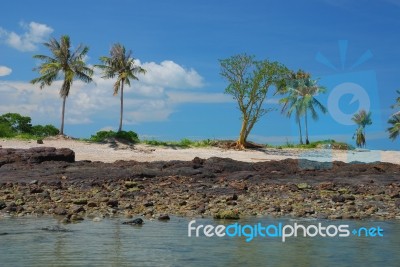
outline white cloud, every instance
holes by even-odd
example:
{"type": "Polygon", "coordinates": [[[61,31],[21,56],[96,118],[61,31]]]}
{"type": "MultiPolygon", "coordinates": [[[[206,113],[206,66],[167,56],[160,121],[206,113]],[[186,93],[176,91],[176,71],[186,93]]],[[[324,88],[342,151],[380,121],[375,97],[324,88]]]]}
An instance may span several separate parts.
{"type": "Polygon", "coordinates": [[[5,66],[0,66],[0,77],[2,76],[6,76],[10,74],[11,74],[12,71],[13,70],[5,66]]]}
{"type": "Polygon", "coordinates": [[[146,62],[140,65],[147,71],[145,75],[140,75],[139,79],[144,83],[158,86],[166,88],[183,89],[194,88],[198,88],[203,86],[203,78],[193,69],[186,69],[174,62],[169,60],[165,60],[158,64],[154,62],[146,62]]]}
{"type": "Polygon", "coordinates": [[[45,24],[41,24],[36,22],[30,22],[29,24],[21,23],[20,26],[26,31],[20,35],[14,32],[10,32],[0,27],[0,38],[6,43],[10,46],[14,48],[23,52],[31,51],[35,51],[37,48],[37,44],[44,42],[50,35],[53,31],[53,29],[45,24]]]}
{"type": "MultiPolygon", "coordinates": [[[[143,63],[143,67],[147,68],[146,76],[140,76],[138,81],[131,81],[131,87],[124,86],[124,124],[134,124],[152,121],[166,121],[176,110],[178,105],[185,103],[224,103],[233,101],[230,96],[220,93],[208,93],[201,90],[203,78],[193,69],[187,70],[172,61],[164,61],[160,64],[152,63],[143,63]],[[161,79],[156,79],[159,74],[161,79]],[[191,89],[195,87],[199,89],[191,89]]],[[[86,84],[80,81],[74,81],[71,91],[66,103],[66,109],[65,120],[66,124],[81,124],[98,123],[101,128],[101,121],[114,120],[118,123],[120,107],[120,96],[113,96],[113,87],[115,79],[106,80],[101,78],[101,74],[97,70],[93,77],[94,83],[86,84]]],[[[33,85],[28,82],[2,81],[0,85],[0,113],[9,112],[16,112],[33,117],[33,123],[41,123],[59,125],[62,101],[59,95],[59,91],[62,81],[56,81],[50,86],[40,90],[38,85],[33,85]]]]}

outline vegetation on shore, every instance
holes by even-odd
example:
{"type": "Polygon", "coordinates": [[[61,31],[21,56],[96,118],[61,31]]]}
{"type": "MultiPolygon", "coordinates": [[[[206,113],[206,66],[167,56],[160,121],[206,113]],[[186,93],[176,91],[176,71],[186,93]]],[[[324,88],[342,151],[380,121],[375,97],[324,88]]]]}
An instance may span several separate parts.
{"type": "MultiPolygon", "coordinates": [[[[310,143],[308,129],[309,115],[314,120],[318,119],[317,109],[324,114],[327,113],[327,108],[317,99],[318,95],[326,92],[326,88],[318,84],[318,80],[311,78],[311,74],[300,70],[296,72],[289,69],[283,64],[279,62],[266,60],[256,60],[255,56],[251,56],[244,53],[219,60],[221,70],[220,74],[228,83],[224,92],[231,95],[236,101],[241,114],[242,126],[235,146],[236,150],[254,146],[247,139],[251,131],[260,118],[274,109],[265,107],[264,103],[271,88],[274,89],[274,95],[281,95],[282,112],[289,118],[293,113],[299,128],[299,145],[287,145],[287,147],[313,148],[321,143],[319,142],[310,143]],[[305,130],[305,147],[303,143],[302,121],[303,117],[305,130]]],[[[89,140],[99,142],[108,138],[121,138],[133,143],[140,142],[137,134],[131,131],[122,131],[123,115],[123,95],[124,85],[130,86],[131,80],[138,80],[137,74],[145,74],[146,70],[136,63],[131,50],[126,50],[122,44],[117,43],[112,46],[108,56],[99,57],[100,63],[91,67],[85,61],[89,48],[81,44],[74,51],[68,35],[62,35],[59,41],[52,38],[43,45],[50,50],[50,55],[35,55],[34,57],[42,62],[33,70],[38,72],[39,76],[30,82],[34,84],[39,84],[41,89],[52,84],[56,80],[62,79],[62,85],[60,91],[62,102],[61,124],[59,134],[64,135],[65,103],[74,81],[79,79],[85,83],[91,83],[95,68],[101,69],[104,80],[116,78],[113,88],[115,95],[120,94],[120,114],[118,132],[104,131],[91,136],[89,140]]],[[[27,130],[16,129],[0,120],[0,136],[5,137],[23,136],[29,138],[43,137],[55,134],[54,126],[32,126],[27,130]]],[[[361,110],[353,116],[353,120],[358,126],[355,136],[357,147],[365,147],[365,126],[372,124],[370,111],[361,110]]],[[[180,141],[170,142],[151,140],[146,140],[142,142],[154,145],[185,147],[211,146],[211,141],[207,140],[199,141],[192,141],[187,138],[180,141]]],[[[387,129],[390,139],[394,140],[400,135],[400,112],[398,111],[390,116],[388,123],[392,126],[387,129]]],[[[334,142],[330,145],[337,145],[339,149],[348,145],[334,142]]],[[[400,97],[398,97],[393,108],[400,107],[400,97]]]]}
{"type": "Polygon", "coordinates": [[[31,118],[27,116],[23,116],[17,113],[7,113],[0,116],[0,137],[7,138],[28,139],[39,139],[50,136],[54,136],[59,134],[59,130],[52,125],[31,125],[31,118]]]}

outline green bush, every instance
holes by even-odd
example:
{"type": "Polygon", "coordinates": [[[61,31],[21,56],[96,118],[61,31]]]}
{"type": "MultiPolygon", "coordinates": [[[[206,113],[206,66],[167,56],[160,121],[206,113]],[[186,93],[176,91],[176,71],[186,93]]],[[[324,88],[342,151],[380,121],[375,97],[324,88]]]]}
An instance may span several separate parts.
{"type": "Polygon", "coordinates": [[[17,113],[7,113],[0,116],[0,123],[8,124],[11,128],[13,132],[17,133],[30,133],[32,125],[31,124],[31,118],[26,116],[23,116],[17,113]]]}
{"type": "Polygon", "coordinates": [[[0,121],[0,137],[4,137],[9,138],[15,136],[15,134],[12,129],[9,125],[10,124],[2,123],[0,121]]]}
{"type": "Polygon", "coordinates": [[[140,142],[139,141],[138,134],[132,131],[124,131],[116,132],[109,130],[111,131],[100,131],[90,137],[90,140],[96,142],[103,142],[110,138],[113,138],[128,141],[134,143],[140,142]]]}
{"type": "Polygon", "coordinates": [[[0,116],[0,137],[4,137],[9,138],[13,137],[23,139],[33,139],[40,138],[57,135],[60,131],[52,125],[44,125],[46,126],[38,125],[32,126],[30,117],[21,115],[16,113],[7,113],[0,116]]]}
{"type": "Polygon", "coordinates": [[[32,130],[31,131],[34,136],[41,137],[54,136],[59,134],[59,130],[55,127],[52,125],[44,125],[46,126],[38,125],[34,125],[36,126],[32,126],[32,130]]]}

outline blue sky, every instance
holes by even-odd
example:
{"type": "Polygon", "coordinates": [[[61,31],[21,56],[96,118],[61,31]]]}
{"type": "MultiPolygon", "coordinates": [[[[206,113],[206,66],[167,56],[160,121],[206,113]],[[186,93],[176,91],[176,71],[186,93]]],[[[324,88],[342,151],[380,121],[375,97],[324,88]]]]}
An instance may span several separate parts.
{"type": "MultiPolygon", "coordinates": [[[[309,72],[329,89],[327,93],[318,97],[326,106],[330,106],[329,114],[321,115],[319,121],[309,123],[310,140],[329,138],[354,143],[352,136],[357,126],[344,122],[343,118],[363,107],[369,107],[373,115],[373,125],[367,128],[367,148],[400,149],[400,140],[392,142],[386,137],[387,119],[395,111],[390,108],[396,97],[395,91],[400,88],[400,3],[395,0],[369,1],[334,0],[282,1],[195,1],[191,0],[173,1],[158,0],[152,1],[119,0],[111,1],[24,1],[14,0],[2,4],[0,20],[0,113],[15,112],[31,116],[34,124],[60,124],[61,100],[58,96],[59,82],[41,90],[28,82],[38,74],[32,71],[37,63],[31,56],[48,53],[40,43],[67,33],[75,46],[81,43],[89,45],[88,64],[97,64],[99,56],[106,55],[113,43],[120,42],[133,51],[133,55],[148,72],[126,90],[124,129],[135,131],[144,139],[178,140],[185,137],[195,139],[236,139],[240,129],[240,114],[231,96],[223,94],[226,83],[219,75],[220,69],[218,60],[240,53],[254,54],[258,59],[276,60],[295,70],[300,68],[309,72]]],[[[102,80],[97,72],[94,77],[95,83],[87,85],[75,81],[66,108],[66,134],[78,137],[87,137],[101,129],[117,129],[119,117],[119,98],[112,95],[112,80],[102,80]]],[[[265,106],[278,109],[260,119],[249,139],[263,143],[298,142],[297,131],[294,121],[280,114],[272,88],[265,106]]]]}

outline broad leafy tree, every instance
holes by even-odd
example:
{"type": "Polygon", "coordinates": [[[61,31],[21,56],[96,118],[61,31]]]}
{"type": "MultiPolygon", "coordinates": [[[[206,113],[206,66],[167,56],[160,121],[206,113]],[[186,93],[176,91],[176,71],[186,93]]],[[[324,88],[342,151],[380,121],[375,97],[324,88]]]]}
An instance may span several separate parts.
{"type": "Polygon", "coordinates": [[[101,64],[95,66],[102,70],[104,79],[117,78],[114,84],[114,95],[117,95],[120,91],[120,117],[118,133],[122,130],[123,112],[123,92],[125,84],[130,86],[130,80],[138,80],[137,74],[141,73],[143,74],[147,71],[139,66],[135,64],[135,60],[132,56],[132,51],[126,51],[125,47],[118,43],[113,45],[110,51],[110,55],[106,56],[100,57],[101,64]]]}
{"type": "Polygon", "coordinates": [[[63,81],[60,91],[60,95],[63,100],[61,121],[60,134],[64,136],[64,128],[65,106],[66,100],[69,95],[72,84],[74,80],[79,79],[86,83],[90,83],[92,80],[93,70],[89,67],[87,65],[84,60],[90,48],[81,44],[73,52],[71,49],[70,37],[67,35],[62,35],[59,41],[52,37],[49,42],[44,43],[44,46],[49,49],[51,55],[35,55],[34,58],[43,61],[37,68],[33,69],[39,72],[40,76],[32,80],[31,83],[35,84],[39,83],[41,89],[46,86],[50,86],[53,82],[61,78],[63,81]]]}
{"type": "Polygon", "coordinates": [[[285,66],[277,62],[272,62],[267,60],[259,61],[255,60],[254,56],[250,56],[245,54],[239,54],[226,59],[220,60],[221,71],[220,74],[229,83],[224,92],[231,95],[237,102],[240,111],[242,116],[242,124],[238,140],[236,145],[238,149],[242,149],[246,147],[247,139],[252,129],[258,120],[270,110],[265,108],[264,101],[271,86],[274,86],[278,89],[285,86],[285,79],[290,71],[285,66]]]}

